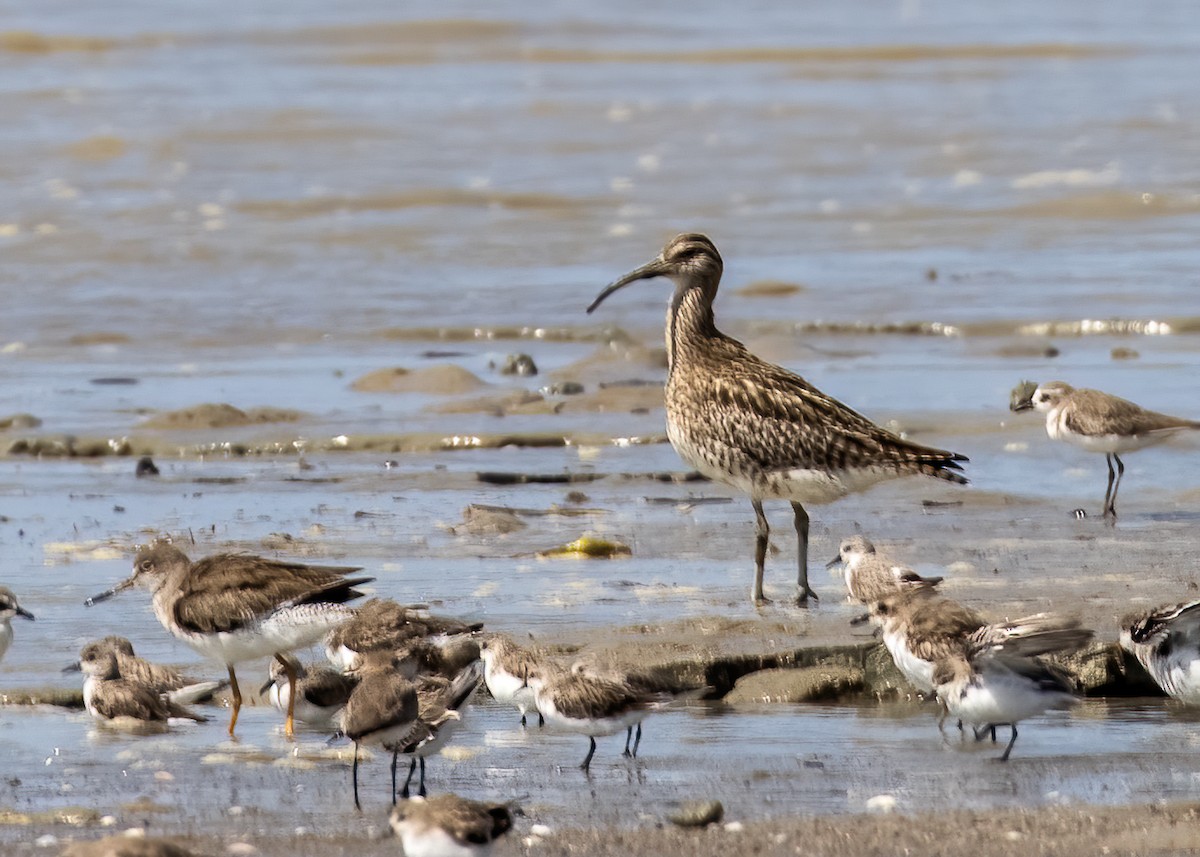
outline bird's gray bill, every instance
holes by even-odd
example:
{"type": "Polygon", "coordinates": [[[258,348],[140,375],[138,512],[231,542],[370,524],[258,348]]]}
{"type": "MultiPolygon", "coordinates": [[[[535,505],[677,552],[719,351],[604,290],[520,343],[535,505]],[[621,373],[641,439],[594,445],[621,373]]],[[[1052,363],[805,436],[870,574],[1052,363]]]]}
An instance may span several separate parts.
{"type": "Polygon", "coordinates": [[[65,674],[77,672],[82,672],[82,667],[81,662],[77,661],[62,668],[61,672],[65,674]]]}
{"type": "Polygon", "coordinates": [[[91,597],[85,600],[84,604],[89,607],[106,600],[133,586],[136,580],[136,576],[131,576],[114,587],[91,597]]]}
{"type": "Polygon", "coordinates": [[[840,554],[829,561],[825,566],[827,570],[832,570],[837,566],[842,563],[842,558],[840,554]]]}
{"type": "Polygon", "coordinates": [[[19,606],[15,608],[16,612],[16,615],[31,621],[35,621],[35,616],[31,612],[19,606]]]}
{"type": "Polygon", "coordinates": [[[275,679],[270,679],[262,685],[259,691],[260,696],[266,693],[275,683],[275,679]]]}

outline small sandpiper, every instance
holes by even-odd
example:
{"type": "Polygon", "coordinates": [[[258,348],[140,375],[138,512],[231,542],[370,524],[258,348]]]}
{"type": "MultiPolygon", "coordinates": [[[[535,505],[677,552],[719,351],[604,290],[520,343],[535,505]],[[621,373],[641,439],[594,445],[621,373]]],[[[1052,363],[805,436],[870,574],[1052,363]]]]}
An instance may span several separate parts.
{"type": "Polygon", "coordinates": [[[218,691],[229,685],[228,680],[200,680],[183,675],[179,670],[150,662],[135,655],[131,642],[123,637],[113,635],[88,643],[81,649],[79,661],[65,668],[62,672],[72,672],[81,670],[84,661],[97,659],[101,654],[111,652],[116,658],[120,677],[143,684],[168,697],[170,701],[183,705],[189,705],[207,701],[218,691]]]}
{"type": "Polygon", "coordinates": [[[426,797],[425,775],[426,759],[440,752],[457,729],[482,678],[477,662],[450,681],[438,676],[421,676],[417,679],[419,715],[411,736],[404,742],[393,745],[393,804],[395,799],[397,755],[407,755],[411,757],[410,769],[401,791],[401,797],[409,798],[411,782],[419,762],[420,772],[418,795],[426,797]]]}
{"type": "MultiPolygon", "coordinates": [[[[202,655],[227,666],[233,702],[228,732],[233,737],[242,699],[235,672],[235,663],[258,658],[276,656],[314,643],[355,614],[345,602],[363,595],[353,587],[372,581],[369,577],[348,578],[358,568],[310,566],[241,554],[217,554],[194,562],[168,541],[161,540],[138,550],[132,575],[117,586],[85,601],[89,607],[143,581],[150,587],[155,615],[163,626],[202,655]]],[[[294,736],[294,712],[289,709],[285,729],[289,738],[294,736]]],[[[296,677],[288,676],[294,690],[296,677]]]]}
{"type": "Polygon", "coordinates": [[[270,661],[270,680],[260,688],[260,693],[269,692],[268,700],[278,710],[285,713],[289,710],[293,710],[295,720],[317,729],[327,729],[333,725],[338,715],[345,706],[359,680],[357,676],[343,673],[323,665],[304,666],[289,653],[270,661]],[[297,680],[295,686],[296,700],[291,699],[292,690],[284,664],[289,662],[297,680]]]}
{"type": "MultiPolygon", "coordinates": [[[[497,634],[489,636],[480,646],[480,656],[484,665],[484,680],[489,692],[498,702],[513,704],[521,713],[520,725],[527,726],[527,712],[537,712],[533,691],[525,681],[531,673],[553,671],[557,665],[514,642],[511,638],[497,634]]],[[[544,725],[544,718],[539,712],[539,726],[544,725]]]]}
{"type": "Polygon", "coordinates": [[[1128,615],[1121,622],[1120,645],[1137,658],[1157,684],[1170,696],[1189,705],[1200,705],[1200,600],[1193,600],[1128,615]]]}
{"type": "Polygon", "coordinates": [[[35,620],[34,615],[20,605],[14,593],[6,587],[0,586],[0,659],[1,661],[13,641],[13,631],[10,624],[10,620],[15,617],[19,617],[29,620],[35,620]]]}
{"type": "Polygon", "coordinates": [[[1184,429],[1200,429],[1200,422],[1149,411],[1130,401],[1094,389],[1076,389],[1064,382],[1053,381],[1028,389],[1031,385],[1026,383],[1021,394],[1014,394],[1010,407],[1015,412],[1033,409],[1046,414],[1046,432],[1051,439],[1065,441],[1086,451],[1105,454],[1108,467],[1108,479],[1102,514],[1105,519],[1116,521],[1115,503],[1124,467],[1120,455],[1162,442],[1184,429]]]}
{"type": "Polygon", "coordinates": [[[526,682],[534,692],[536,706],[550,728],[586,735],[590,741],[589,751],[579,767],[587,773],[596,749],[595,738],[627,731],[625,755],[636,756],[636,746],[629,752],[630,730],[637,726],[640,741],[640,724],[650,714],[664,707],[669,702],[663,695],[645,690],[626,682],[575,671],[552,675],[537,671],[528,675],[526,682]]]}
{"type": "MultiPolygon", "coordinates": [[[[402,605],[390,599],[372,598],[362,604],[353,619],[331,632],[325,640],[327,656],[336,667],[348,671],[356,670],[364,657],[374,652],[394,652],[413,640],[425,639],[436,645],[448,645],[461,637],[469,637],[482,629],[482,623],[468,622],[446,617],[432,616],[415,607],[402,605]]],[[[469,659],[477,659],[477,648],[469,659]]]]}
{"type": "Polygon", "coordinates": [[[1007,761],[1018,736],[1017,723],[1050,710],[1066,710],[1078,702],[1071,679],[1062,669],[1037,659],[1033,655],[1070,652],[1081,648],[1093,637],[1093,631],[1079,627],[1078,621],[1059,618],[1057,628],[1044,630],[1036,636],[1015,637],[1000,643],[977,642],[936,661],[932,675],[935,692],[950,715],[975,728],[977,736],[985,729],[1007,724],[1011,730],[1010,740],[998,761],[1007,761]]]}
{"type": "Polygon", "coordinates": [[[80,664],[85,677],[83,692],[85,709],[97,720],[108,721],[126,718],[139,722],[165,724],[171,718],[188,719],[198,722],[206,722],[208,718],[170,700],[152,687],[121,677],[116,656],[111,650],[93,650],[80,664]]]}
{"type": "Polygon", "coordinates": [[[427,799],[419,797],[404,800],[393,809],[389,821],[391,831],[400,840],[405,857],[485,857],[492,851],[492,843],[512,828],[513,820],[509,806],[466,799],[452,793],[427,799]]]}
{"type": "Polygon", "coordinates": [[[807,558],[809,518],[803,504],[826,503],[895,477],[922,474],[959,484],[968,481],[959,473],[964,455],[916,444],[894,435],[822,392],[794,373],[759,358],[716,328],[712,308],[724,266],[713,243],[704,234],[679,234],[667,244],[657,258],[612,283],[587,307],[590,314],[612,293],[637,280],[665,277],[674,281],[675,289],[669,304],[666,326],[668,373],[665,398],[668,437],[681,458],[704,475],[749,496],[756,516],[755,576],[751,596],[756,605],[765,602],[762,581],[770,529],[761,504],[770,498],[791,501],[798,542],[798,605],[817,597],[808,584],[807,558]]]}
{"type": "Polygon", "coordinates": [[[892,562],[877,552],[874,544],[860,534],[843,540],[840,546],[838,555],[827,564],[827,568],[832,569],[842,563],[846,588],[851,599],[863,604],[868,604],[891,594],[912,588],[932,588],[943,581],[943,577],[923,577],[912,569],[892,562]]]}
{"type": "MultiPolygon", "coordinates": [[[[377,656],[365,660],[357,670],[360,680],[337,719],[340,732],[354,742],[352,778],[355,807],[361,810],[357,779],[360,745],[379,746],[389,750],[410,742],[420,714],[417,686],[398,671],[399,665],[390,658],[377,656]]],[[[395,791],[396,754],[393,750],[393,795],[395,791]]]]}

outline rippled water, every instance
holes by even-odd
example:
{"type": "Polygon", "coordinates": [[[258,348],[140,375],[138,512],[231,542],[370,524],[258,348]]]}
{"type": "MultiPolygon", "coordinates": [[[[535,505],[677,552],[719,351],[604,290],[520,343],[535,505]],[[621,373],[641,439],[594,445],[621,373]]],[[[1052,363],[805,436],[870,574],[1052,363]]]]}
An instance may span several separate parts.
{"type": "MultiPolygon", "coordinates": [[[[746,503],[688,506],[688,498],[729,496],[721,487],[616,477],[683,470],[663,436],[661,407],[599,390],[600,381],[661,380],[663,282],[626,290],[589,317],[582,310],[606,282],[650,258],[675,230],[706,230],[726,256],[718,323],[863,412],[972,457],[970,492],[905,482],[813,512],[815,557],[857,527],[904,547],[906,560],[939,569],[960,561],[957,594],[1002,608],[1045,604],[1047,580],[1105,627],[1132,602],[1186,592],[1197,504],[1194,440],[1131,458],[1117,531],[1064,521],[1066,509],[1099,503],[1103,464],[1047,443],[1037,419],[1011,419],[1007,392],[1019,379],[1056,377],[1109,390],[1166,411],[1200,416],[1196,236],[1200,222],[1198,47],[1191,4],[970,4],[908,0],[806,8],[794,4],[538,5],[357,4],[351,9],[301,1],[273,11],[220,3],[2,4],[0,172],[0,418],[28,412],[42,424],[0,431],[1,578],[36,612],[0,668],[5,685],[52,684],[81,641],[123,624],[149,656],[188,658],[156,625],[141,594],[86,612],[80,601],[125,573],[125,548],[158,532],[193,533],[197,554],[230,546],[261,550],[274,532],[292,536],[290,554],[367,564],[382,593],[484,618],[494,627],[550,633],[745,610],[750,521],[746,503]],[[512,537],[465,537],[450,531],[470,502],[551,510],[576,486],[588,494],[586,517],[538,516],[512,537]],[[143,425],[156,412],[210,403],[297,409],[296,421],[224,429],[164,430],[143,425]],[[364,392],[351,384],[374,370],[450,365],[472,372],[484,385],[450,395],[443,379],[415,393],[364,392]],[[634,559],[600,567],[537,561],[535,552],[572,539],[589,529],[631,542],[634,559]],[[18,451],[74,437],[77,449],[151,451],[164,471],[159,481],[133,480],[133,457],[63,458],[18,451]],[[608,473],[588,485],[502,488],[477,481],[478,471],[608,473]],[[500,377],[492,367],[516,350],[534,356],[537,378],[500,377]],[[584,397],[511,398],[563,379],[584,384],[584,397]],[[965,503],[931,511],[921,499],[965,503]]],[[[83,725],[56,712],[3,712],[0,755],[35,782],[49,727],[77,746],[83,725]]],[[[1087,751],[1158,741],[1154,718],[1107,719],[1060,731],[1087,751]]],[[[794,550],[784,528],[767,586],[784,587],[794,550]]],[[[848,609],[835,605],[811,620],[813,632],[839,634],[848,609]]],[[[670,715],[739,730],[754,718],[670,715]]],[[[811,800],[813,812],[854,809],[839,793],[811,800]]],[[[1076,784],[1075,798],[1110,800],[1076,784]]],[[[1042,782],[1014,798],[1035,803],[1042,782]]]]}

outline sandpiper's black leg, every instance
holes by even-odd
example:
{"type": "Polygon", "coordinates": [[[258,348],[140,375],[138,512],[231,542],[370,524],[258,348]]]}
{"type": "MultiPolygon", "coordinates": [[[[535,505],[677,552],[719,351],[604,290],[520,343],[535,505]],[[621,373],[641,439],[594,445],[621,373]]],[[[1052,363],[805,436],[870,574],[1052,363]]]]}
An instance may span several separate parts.
{"type": "Polygon", "coordinates": [[[596,743],[594,737],[589,736],[590,746],[588,753],[580,767],[583,771],[589,771],[592,758],[596,749],[596,743]]]}
{"type": "Polygon", "coordinates": [[[397,792],[396,784],[397,782],[397,769],[399,749],[393,749],[393,753],[391,765],[392,806],[396,806],[397,797],[396,799],[397,792]]]}
{"type": "Polygon", "coordinates": [[[418,791],[419,796],[426,797],[427,793],[425,783],[425,757],[420,757],[420,779],[418,791]]]}
{"type": "Polygon", "coordinates": [[[359,760],[358,755],[358,742],[354,742],[354,752],[352,770],[353,793],[355,806],[357,810],[361,811],[361,806],[359,798],[357,779],[358,767],[359,760]]]}
{"type": "Polygon", "coordinates": [[[752,506],[756,515],[755,575],[752,591],[752,601],[756,604],[762,604],[768,602],[763,593],[763,581],[765,558],[769,540],[769,525],[760,500],[752,500],[752,506]]]}
{"type": "Polygon", "coordinates": [[[1107,520],[1112,512],[1112,502],[1113,488],[1116,474],[1113,465],[1113,454],[1106,454],[1106,461],[1108,472],[1108,477],[1105,496],[1102,511],[1102,516],[1107,520]]]}
{"type": "Polygon", "coordinates": [[[410,784],[414,774],[417,764],[417,760],[415,756],[411,759],[410,769],[401,792],[401,798],[408,799],[410,795],[410,784]]]}
{"type": "Polygon", "coordinates": [[[1011,737],[1009,742],[999,760],[999,761],[1003,762],[1007,761],[1018,735],[1016,724],[1014,723],[1009,724],[1011,729],[1011,737]]]}
{"type": "Polygon", "coordinates": [[[800,605],[805,605],[810,597],[815,601],[818,597],[808,584],[807,558],[809,533],[809,516],[801,504],[792,501],[794,513],[794,520],[798,541],[798,576],[797,580],[798,588],[796,603],[800,605]]]}
{"type": "Polygon", "coordinates": [[[1124,471],[1124,466],[1119,456],[1114,453],[1111,457],[1117,463],[1117,471],[1115,483],[1113,485],[1111,497],[1108,502],[1108,507],[1104,516],[1115,522],[1117,516],[1115,505],[1118,490],[1124,471]]]}
{"type": "Polygon", "coordinates": [[[632,756],[636,758],[642,734],[642,727],[640,721],[637,725],[636,733],[633,747],[632,756]]]}
{"type": "Polygon", "coordinates": [[[633,755],[630,750],[630,745],[633,735],[633,728],[631,725],[627,730],[627,735],[624,749],[622,755],[626,757],[630,757],[633,755]]]}
{"type": "Polygon", "coordinates": [[[527,724],[527,719],[526,715],[523,711],[520,720],[520,725],[524,728],[527,724]]]}
{"type": "Polygon", "coordinates": [[[539,728],[545,727],[545,720],[543,715],[539,712],[538,718],[538,722],[539,728]]]}

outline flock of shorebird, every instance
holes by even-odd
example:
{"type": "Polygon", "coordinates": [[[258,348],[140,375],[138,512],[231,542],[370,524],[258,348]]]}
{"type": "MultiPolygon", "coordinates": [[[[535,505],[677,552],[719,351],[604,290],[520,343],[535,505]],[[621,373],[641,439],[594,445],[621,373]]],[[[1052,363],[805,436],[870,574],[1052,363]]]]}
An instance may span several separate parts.
{"type": "MultiPolygon", "coordinates": [[[[377,746],[392,754],[392,826],[409,856],[479,854],[513,825],[510,808],[447,795],[426,799],[425,762],[448,742],[479,685],[519,710],[523,727],[533,713],[543,725],[590,738],[582,769],[589,770],[598,737],[626,732],[624,755],[636,756],[645,717],[682,699],[705,694],[707,687],[669,687],[647,676],[564,662],[468,623],[377,598],[352,607],[371,577],[356,576],[359,568],[302,565],[242,554],[217,554],[194,562],[167,539],[138,549],[130,578],[85,602],[93,605],[139,583],[150,589],[154,613],[168,632],[228,670],[228,681],[198,681],[139,659],[125,639],[114,636],[86,645],[72,668],[85,673],[84,704],[94,718],[164,724],[171,718],[208,719],[189,707],[228,686],[232,702],[228,731],[233,736],[243,698],[234,667],[246,661],[272,657],[270,679],[261,690],[286,715],[284,731],[291,738],[296,720],[340,733],[355,743],[352,776],[357,807],[359,746],[377,746]],[[303,665],[289,653],[322,642],[333,666],[303,665]],[[396,801],[398,757],[409,759],[409,772],[396,801]],[[419,765],[418,797],[409,795],[419,765]]],[[[828,502],[883,480],[919,474],[965,485],[960,454],[913,443],[885,430],[781,367],[765,362],[716,328],[712,308],[722,271],[722,259],[707,236],[686,233],[671,240],[655,259],[609,285],[587,310],[636,280],[666,277],[675,283],[665,326],[669,373],[665,390],[668,436],[681,457],[704,475],[749,496],[757,519],[752,600],[761,604],[769,531],[763,500],[790,500],[799,547],[797,603],[818,598],[808,582],[808,504],[828,502]]],[[[1094,636],[1075,619],[1046,612],[995,624],[936,591],[940,578],[927,578],[881,555],[865,537],[845,539],[831,566],[841,565],[849,599],[864,604],[899,669],[917,690],[936,697],[944,712],[980,738],[1007,724],[1012,733],[1000,759],[1009,759],[1021,720],[1077,701],[1070,675],[1046,656],[1076,651],[1094,636]]],[[[1109,475],[1102,515],[1112,521],[1123,465],[1119,456],[1200,424],[1151,412],[1114,396],[1057,382],[1026,386],[1013,400],[1012,409],[1044,411],[1049,436],[1107,456],[1109,475]]],[[[1129,616],[1122,624],[1121,641],[1171,697],[1200,704],[1200,600],[1129,616]]],[[[34,619],[11,591],[0,586],[0,658],[12,642],[11,618],[34,619]]],[[[105,855],[94,842],[67,853],[105,855]]]]}

